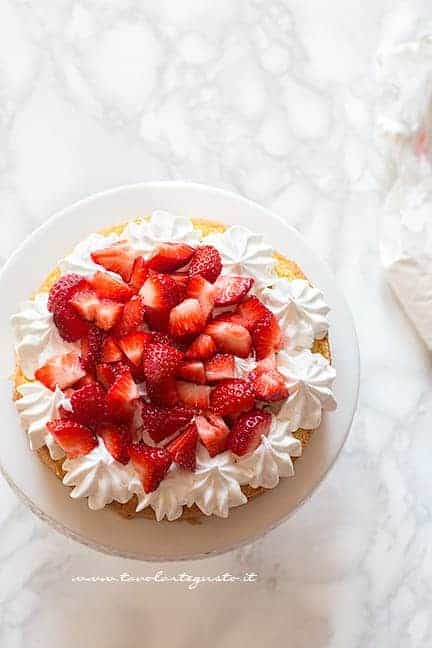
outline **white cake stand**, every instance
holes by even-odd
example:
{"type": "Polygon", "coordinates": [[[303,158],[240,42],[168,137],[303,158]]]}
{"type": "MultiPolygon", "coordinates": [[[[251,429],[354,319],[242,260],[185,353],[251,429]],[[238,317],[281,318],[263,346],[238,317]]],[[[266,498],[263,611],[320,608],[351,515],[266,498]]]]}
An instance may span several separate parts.
{"type": "Polygon", "coordinates": [[[252,541],[280,524],[308,499],[335,462],[347,437],[357,404],[359,376],[359,358],[357,341],[352,317],[344,299],[336,287],[334,278],[328,269],[307,246],[302,237],[279,217],[254,203],[234,194],[202,185],[179,182],[154,182],[122,187],[85,199],[56,214],[30,236],[11,257],[0,274],[0,302],[2,306],[2,333],[0,344],[3,370],[0,385],[2,432],[0,436],[0,465],[2,473],[12,488],[34,513],[65,535],[102,552],[140,560],[157,561],[199,558],[222,553],[252,541]],[[11,376],[14,370],[13,339],[9,318],[17,309],[19,302],[28,298],[60,258],[83,238],[92,232],[141,215],[148,215],[153,209],[164,209],[186,216],[212,219],[232,224],[244,225],[258,232],[264,232],[269,243],[277,250],[299,263],[309,278],[321,288],[331,309],[331,345],[333,360],[337,371],[336,396],[339,405],[337,411],[325,417],[302,458],[296,462],[295,478],[282,479],[277,487],[247,504],[231,510],[229,519],[202,516],[202,523],[193,525],[185,521],[155,523],[151,520],[141,519],[125,520],[109,509],[97,512],[88,509],[86,500],[74,501],[69,496],[69,490],[42,464],[37,456],[29,450],[26,436],[20,426],[12,400],[11,376]]]}

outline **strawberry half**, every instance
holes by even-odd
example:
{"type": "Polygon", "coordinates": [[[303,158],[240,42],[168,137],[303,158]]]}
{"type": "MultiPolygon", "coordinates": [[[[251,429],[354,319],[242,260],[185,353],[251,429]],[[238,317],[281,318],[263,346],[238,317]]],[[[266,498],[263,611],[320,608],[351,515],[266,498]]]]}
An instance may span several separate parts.
{"type": "Polygon", "coordinates": [[[113,337],[109,336],[104,341],[102,345],[100,359],[101,363],[110,363],[117,362],[122,360],[124,356],[117,343],[113,337]]]}
{"type": "Polygon", "coordinates": [[[147,395],[151,402],[159,406],[166,407],[170,407],[174,406],[178,403],[179,399],[177,391],[176,382],[174,378],[167,378],[157,383],[147,382],[147,395]]]}
{"type": "Polygon", "coordinates": [[[139,398],[139,394],[138,389],[129,371],[125,371],[116,379],[107,392],[107,403],[109,415],[116,420],[129,422],[133,414],[134,406],[134,401],[139,398]]]}
{"type": "Polygon", "coordinates": [[[270,312],[256,296],[251,296],[237,307],[237,310],[235,314],[241,323],[251,332],[257,322],[263,317],[270,312]]]}
{"type": "Polygon", "coordinates": [[[206,384],[206,373],[203,362],[196,360],[186,360],[180,364],[177,370],[177,376],[187,381],[202,384],[206,384]]]}
{"type": "Polygon", "coordinates": [[[211,388],[206,385],[202,385],[178,380],[176,383],[177,393],[180,400],[189,407],[200,409],[208,409],[210,402],[210,396],[211,388]]]}
{"type": "Polygon", "coordinates": [[[66,303],[56,304],[56,309],[53,315],[53,320],[62,339],[68,342],[73,342],[79,340],[87,334],[88,330],[88,324],[76,312],[70,304],[66,303]]]}
{"type": "Polygon", "coordinates": [[[220,274],[222,269],[222,264],[221,257],[217,249],[209,245],[197,248],[192,257],[188,271],[189,271],[190,276],[200,275],[209,282],[214,283],[220,274]]]}
{"type": "Polygon", "coordinates": [[[253,278],[245,276],[238,276],[231,275],[227,276],[221,277],[215,283],[216,292],[215,293],[215,306],[228,306],[240,303],[250,290],[254,283],[253,278]]]}
{"type": "Polygon", "coordinates": [[[235,363],[234,356],[229,354],[217,354],[205,363],[205,373],[207,382],[215,382],[226,379],[230,379],[235,377],[235,363]]]}
{"type": "Polygon", "coordinates": [[[107,270],[111,271],[120,275],[124,281],[128,282],[131,276],[137,252],[133,249],[127,241],[119,241],[111,246],[91,253],[91,257],[95,263],[102,266],[107,270]]]}
{"type": "Polygon", "coordinates": [[[187,297],[197,299],[201,307],[201,309],[205,319],[207,320],[210,315],[215,303],[216,290],[215,286],[200,275],[192,276],[188,283],[186,293],[187,297]]]}
{"type": "Polygon", "coordinates": [[[135,332],[118,339],[118,345],[124,354],[132,364],[138,367],[141,363],[145,347],[152,341],[152,335],[148,332],[135,332]]]}
{"type": "Polygon", "coordinates": [[[130,444],[129,451],[130,458],[134,467],[137,472],[143,487],[144,492],[149,493],[156,490],[168,471],[172,461],[170,453],[165,449],[148,446],[144,442],[140,441],[141,442],[130,444]]]}
{"type": "Polygon", "coordinates": [[[74,420],[83,425],[91,427],[100,423],[107,418],[107,413],[106,394],[104,388],[98,383],[92,382],[76,390],[71,396],[72,414],[74,420]]]}
{"type": "Polygon", "coordinates": [[[83,366],[86,371],[93,372],[95,368],[95,366],[101,362],[102,348],[105,342],[105,333],[95,326],[91,325],[88,328],[88,334],[81,339],[80,348],[81,346],[81,361],[83,366]]]}
{"type": "Polygon", "coordinates": [[[184,243],[163,243],[158,245],[151,258],[149,259],[148,264],[150,268],[158,272],[172,272],[186,265],[190,260],[194,252],[194,248],[184,243]]]}
{"type": "Polygon", "coordinates": [[[97,434],[101,436],[108,451],[115,460],[125,465],[129,462],[129,447],[132,441],[132,437],[127,428],[120,426],[116,426],[110,423],[102,423],[97,429],[97,434]]]}
{"type": "Polygon", "coordinates": [[[252,383],[253,388],[256,399],[267,402],[278,401],[287,398],[289,394],[284,377],[277,369],[265,370],[261,370],[257,369],[249,374],[248,378],[252,383]]]}
{"type": "Polygon", "coordinates": [[[98,327],[105,331],[112,329],[119,321],[122,315],[123,308],[122,304],[109,299],[101,299],[97,307],[95,317],[95,322],[98,327]]]}
{"type": "Polygon", "coordinates": [[[96,368],[96,373],[97,379],[107,390],[114,383],[119,376],[126,372],[126,373],[130,372],[130,367],[126,363],[122,362],[114,362],[112,363],[103,363],[99,364],[96,368]]]}
{"type": "Polygon", "coordinates": [[[172,337],[176,339],[182,339],[199,334],[204,328],[206,319],[203,314],[199,301],[196,299],[187,298],[171,310],[169,317],[169,332],[172,337]]]}
{"type": "Polygon", "coordinates": [[[207,325],[204,332],[212,337],[216,345],[217,349],[223,353],[232,354],[242,358],[248,357],[252,349],[252,339],[248,330],[243,325],[218,320],[214,320],[207,325]]]}
{"type": "Polygon", "coordinates": [[[96,316],[97,309],[100,303],[100,301],[95,291],[90,288],[77,291],[69,301],[70,304],[81,317],[89,321],[93,321],[96,316]]]}
{"type": "Polygon", "coordinates": [[[86,373],[82,366],[79,355],[75,352],[71,352],[66,354],[53,356],[41,367],[36,370],[34,377],[54,392],[56,386],[62,389],[72,386],[80,379],[84,377],[86,373]]]}
{"type": "Polygon", "coordinates": [[[222,418],[218,416],[207,413],[206,417],[202,416],[197,416],[195,420],[199,437],[201,441],[206,448],[210,456],[213,457],[226,450],[227,444],[227,439],[230,433],[230,430],[222,418]]]}
{"type": "Polygon", "coordinates": [[[184,469],[189,471],[194,472],[196,467],[196,449],[198,438],[197,425],[192,421],[183,432],[166,447],[167,450],[173,458],[174,462],[184,469]]]}
{"type": "Polygon", "coordinates": [[[66,419],[55,419],[47,423],[47,428],[57,442],[64,451],[69,459],[76,458],[88,454],[93,448],[97,446],[97,439],[93,431],[82,425],[74,421],[66,419]]]}
{"type": "Polygon", "coordinates": [[[212,391],[210,402],[212,410],[217,414],[221,416],[230,415],[249,410],[253,407],[255,400],[253,389],[251,384],[245,380],[241,379],[233,379],[220,382],[212,391]]]}
{"type": "Polygon", "coordinates": [[[129,334],[137,330],[142,325],[144,320],[145,308],[144,304],[139,296],[135,296],[124,305],[124,306],[121,318],[116,328],[115,334],[121,337],[129,334]]]}
{"type": "Polygon", "coordinates": [[[182,297],[182,292],[181,288],[169,275],[151,272],[141,288],[140,292],[144,305],[158,311],[168,311],[181,301],[182,297]]]}
{"type": "Polygon", "coordinates": [[[54,313],[59,305],[60,306],[66,304],[77,291],[89,286],[88,283],[84,277],[75,273],[71,273],[62,276],[54,283],[50,290],[47,307],[50,312],[54,313]]]}
{"type": "Polygon", "coordinates": [[[204,334],[200,334],[192,343],[187,350],[184,356],[189,359],[200,359],[204,360],[212,357],[216,352],[216,346],[213,340],[213,338],[208,335],[204,334]]]}
{"type": "Polygon", "coordinates": [[[97,271],[94,275],[90,282],[100,299],[108,299],[120,302],[126,302],[133,296],[134,292],[128,285],[119,279],[117,279],[101,271],[97,271]]]}
{"type": "Polygon", "coordinates": [[[255,324],[252,330],[252,339],[255,349],[257,360],[261,360],[281,348],[282,340],[282,332],[276,319],[272,313],[269,312],[255,324]]]}
{"type": "Polygon", "coordinates": [[[171,407],[162,407],[152,404],[146,403],[142,403],[141,418],[142,416],[143,426],[155,443],[159,443],[166,438],[173,435],[190,422],[194,414],[194,410],[178,405],[171,407]]]}
{"type": "Polygon", "coordinates": [[[239,456],[243,456],[251,453],[260,445],[262,435],[267,436],[271,426],[271,414],[262,410],[255,409],[240,416],[234,425],[227,443],[229,449],[235,454],[239,456]]]}
{"type": "Polygon", "coordinates": [[[139,292],[147,278],[149,269],[147,263],[143,257],[140,256],[135,260],[132,272],[129,282],[131,289],[135,292],[139,292]]]}
{"type": "Polygon", "coordinates": [[[176,375],[177,369],[184,355],[176,348],[172,346],[159,343],[150,342],[144,349],[143,358],[143,368],[146,379],[149,383],[156,384],[166,379],[171,378],[176,375]]]}

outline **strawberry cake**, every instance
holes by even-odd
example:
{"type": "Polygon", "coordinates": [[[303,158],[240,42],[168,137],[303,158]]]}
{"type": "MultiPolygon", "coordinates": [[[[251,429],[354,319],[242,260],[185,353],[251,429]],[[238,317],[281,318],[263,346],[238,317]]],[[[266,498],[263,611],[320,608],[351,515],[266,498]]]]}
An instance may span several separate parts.
{"type": "Polygon", "coordinates": [[[336,375],[331,363],[328,338],[328,309],[321,291],[310,284],[297,264],[275,252],[261,235],[239,226],[228,227],[211,221],[190,219],[156,210],[153,215],[90,235],[61,260],[34,296],[12,318],[16,342],[15,402],[31,448],[70,490],[71,498],[84,498],[93,511],[109,505],[126,517],[143,516],[169,520],[199,518],[202,514],[227,517],[230,511],[294,474],[294,463],[320,424],[323,411],[336,408],[332,387],[336,375]]]}

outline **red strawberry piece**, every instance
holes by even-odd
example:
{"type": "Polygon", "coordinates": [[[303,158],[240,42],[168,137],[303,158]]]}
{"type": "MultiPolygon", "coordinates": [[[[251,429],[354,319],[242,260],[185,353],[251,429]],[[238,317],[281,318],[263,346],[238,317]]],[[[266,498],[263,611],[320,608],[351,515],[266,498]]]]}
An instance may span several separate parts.
{"type": "Polygon", "coordinates": [[[108,451],[115,460],[125,465],[129,462],[129,447],[132,442],[132,435],[126,427],[122,426],[117,426],[110,423],[102,423],[97,429],[97,434],[101,436],[108,451]]]}
{"type": "Polygon", "coordinates": [[[126,421],[130,421],[134,408],[134,402],[139,396],[138,388],[129,371],[125,371],[116,379],[107,392],[107,400],[108,412],[115,420],[126,421]]]}
{"type": "MultiPolygon", "coordinates": [[[[74,392],[82,387],[90,384],[94,384],[97,382],[94,377],[93,373],[91,373],[87,372],[84,376],[75,383],[73,388],[70,388],[71,393],[69,397],[70,398],[74,392]]],[[[81,361],[82,363],[82,358],[81,361]]]]}
{"type": "Polygon", "coordinates": [[[216,352],[216,346],[213,340],[213,338],[208,335],[204,334],[200,334],[192,343],[187,350],[184,356],[189,359],[207,359],[213,356],[216,352]]]}
{"type": "Polygon", "coordinates": [[[112,385],[121,374],[129,372],[130,370],[129,366],[123,362],[116,362],[112,363],[102,363],[97,366],[96,371],[97,380],[107,389],[112,385]]]}
{"type": "Polygon", "coordinates": [[[148,332],[135,332],[118,339],[118,344],[125,355],[132,364],[138,367],[141,363],[145,347],[152,341],[152,335],[148,332]]]}
{"type": "Polygon", "coordinates": [[[144,349],[143,358],[143,368],[145,377],[149,383],[156,384],[168,378],[171,378],[176,375],[177,369],[184,355],[175,347],[163,344],[150,342],[144,349]]]}
{"type": "Polygon", "coordinates": [[[53,320],[62,339],[68,342],[73,342],[79,340],[87,334],[88,328],[87,322],[83,320],[69,304],[65,303],[57,306],[53,316],[53,320]]]}
{"type": "Polygon", "coordinates": [[[187,272],[177,272],[169,275],[178,285],[182,291],[186,291],[187,286],[189,281],[189,273],[187,272]]]}
{"type": "Polygon", "coordinates": [[[175,378],[167,378],[157,383],[147,382],[146,386],[147,388],[147,395],[151,402],[159,406],[166,407],[171,407],[176,405],[179,401],[175,378]]]}
{"type": "Polygon", "coordinates": [[[197,425],[192,421],[187,427],[177,438],[170,442],[166,448],[172,457],[175,463],[184,469],[189,471],[194,472],[196,467],[196,449],[198,438],[197,425]]]}
{"type": "Polygon", "coordinates": [[[194,252],[194,248],[184,243],[160,243],[157,247],[154,253],[148,262],[150,268],[158,272],[172,272],[186,265],[190,260],[194,252]]]}
{"type": "Polygon", "coordinates": [[[152,332],[152,342],[157,343],[158,343],[170,346],[176,346],[175,340],[165,333],[160,332],[156,331],[157,332],[152,332]]]}
{"type": "Polygon", "coordinates": [[[98,383],[92,382],[75,391],[70,400],[73,410],[73,418],[79,423],[91,427],[105,420],[107,416],[106,393],[102,386],[98,383]]]}
{"type": "Polygon", "coordinates": [[[248,377],[252,384],[255,396],[259,400],[267,402],[279,401],[288,397],[289,393],[283,376],[277,369],[265,370],[260,370],[258,369],[250,373],[248,377]]]}
{"type": "Polygon", "coordinates": [[[229,449],[235,454],[239,456],[243,456],[251,453],[260,445],[262,435],[267,436],[271,426],[271,413],[261,410],[255,409],[240,416],[234,425],[227,444],[229,449]]]}
{"type": "Polygon", "coordinates": [[[168,311],[181,301],[182,297],[182,291],[179,286],[169,275],[151,272],[141,288],[140,293],[145,306],[160,311],[168,311]]]}
{"type": "Polygon", "coordinates": [[[210,402],[210,396],[211,388],[208,386],[178,380],[176,383],[177,391],[179,399],[188,407],[200,409],[208,409],[210,402]]]}
{"type": "Polygon", "coordinates": [[[261,360],[273,353],[281,347],[282,341],[282,333],[278,323],[274,315],[269,312],[256,323],[252,330],[252,338],[255,349],[257,360],[261,360]]]}
{"type": "Polygon", "coordinates": [[[128,282],[131,276],[137,252],[131,247],[127,241],[119,241],[111,246],[103,249],[92,252],[91,256],[94,262],[108,270],[118,274],[127,282],[128,282]]]}
{"type": "Polygon", "coordinates": [[[57,442],[69,458],[76,458],[88,454],[93,448],[97,446],[97,439],[93,431],[86,427],[74,421],[66,419],[55,419],[47,423],[47,428],[57,442]]]}
{"type": "Polygon", "coordinates": [[[71,352],[66,354],[53,356],[40,368],[35,373],[35,378],[44,384],[45,386],[54,391],[56,386],[62,389],[72,386],[85,375],[85,371],[82,366],[79,355],[75,352],[71,352]]]}
{"type": "Polygon", "coordinates": [[[170,311],[163,309],[153,309],[146,306],[145,313],[145,321],[148,326],[150,330],[158,332],[167,333],[168,330],[169,316],[170,311]]]}
{"type": "Polygon", "coordinates": [[[253,285],[254,281],[252,277],[242,276],[229,275],[229,276],[220,277],[215,284],[216,289],[215,302],[215,306],[228,306],[240,303],[247,294],[253,285]]]}
{"type": "Polygon", "coordinates": [[[206,319],[208,318],[213,308],[215,301],[216,290],[214,285],[209,282],[200,275],[197,275],[190,278],[186,291],[187,297],[194,298],[198,300],[205,318],[206,319]]]}
{"type": "Polygon", "coordinates": [[[252,341],[250,333],[243,325],[218,320],[214,320],[206,326],[205,333],[212,337],[219,351],[226,353],[235,355],[244,358],[248,357],[252,349],[252,341]]]}
{"type": "Polygon", "coordinates": [[[58,408],[58,412],[60,419],[65,420],[73,421],[73,413],[69,410],[68,410],[62,405],[61,404],[58,408]]]}
{"type": "Polygon", "coordinates": [[[192,360],[188,360],[181,363],[177,371],[177,376],[187,381],[194,382],[200,384],[206,384],[206,374],[203,362],[199,361],[192,360]]]}
{"type": "Polygon", "coordinates": [[[253,328],[258,321],[260,319],[270,312],[262,302],[255,296],[251,296],[238,306],[235,314],[240,320],[243,325],[251,332],[253,328]]]}
{"type": "Polygon", "coordinates": [[[135,296],[124,305],[121,319],[116,327],[116,334],[121,337],[129,334],[135,331],[143,324],[145,311],[145,307],[140,297],[139,296],[135,296]]]}
{"type": "Polygon", "coordinates": [[[250,383],[242,379],[232,379],[220,382],[212,391],[210,402],[211,407],[216,414],[223,416],[234,414],[248,410],[252,408],[255,402],[253,389],[250,383]]]}
{"type": "Polygon", "coordinates": [[[73,273],[60,277],[53,285],[50,290],[48,301],[48,310],[53,313],[56,311],[57,307],[66,304],[69,300],[77,291],[82,289],[89,285],[83,276],[73,273]]]}
{"type": "Polygon", "coordinates": [[[142,256],[139,256],[135,261],[129,283],[130,287],[136,292],[139,292],[147,278],[149,269],[148,264],[142,256]]]}
{"type": "Polygon", "coordinates": [[[95,318],[95,322],[98,327],[105,331],[107,331],[111,329],[119,322],[122,315],[123,305],[109,299],[101,299],[97,308],[95,318]]]}
{"type": "Polygon", "coordinates": [[[126,302],[134,295],[133,291],[126,283],[119,279],[117,279],[101,271],[97,271],[94,275],[90,282],[100,299],[108,299],[120,302],[126,302]]]}
{"type": "Polygon", "coordinates": [[[93,321],[96,316],[97,309],[100,303],[100,301],[94,290],[89,288],[77,291],[69,301],[70,304],[81,317],[89,321],[93,321]]]}
{"type": "Polygon", "coordinates": [[[167,473],[172,462],[171,454],[165,449],[148,446],[144,442],[140,442],[131,444],[129,451],[130,458],[134,467],[137,472],[145,492],[149,493],[157,489],[167,473]]]}
{"type": "Polygon", "coordinates": [[[169,317],[169,332],[171,336],[178,339],[182,339],[199,334],[203,330],[206,321],[199,302],[197,299],[188,298],[171,310],[169,317]]]}
{"type": "Polygon", "coordinates": [[[227,439],[230,433],[230,430],[222,418],[218,416],[207,413],[206,417],[202,416],[197,416],[195,420],[199,437],[201,441],[206,448],[210,456],[213,457],[226,450],[227,443],[227,439]]]}
{"type": "Polygon", "coordinates": [[[102,348],[105,342],[105,333],[95,326],[91,325],[88,328],[88,334],[81,339],[81,361],[83,366],[86,371],[94,371],[96,365],[101,362],[102,348]]]}
{"type": "Polygon", "coordinates": [[[205,363],[205,373],[207,382],[215,382],[226,379],[230,379],[235,377],[235,365],[234,356],[229,354],[217,354],[205,363]]]}
{"type": "Polygon", "coordinates": [[[190,422],[194,414],[194,410],[180,405],[175,405],[171,407],[163,407],[148,403],[143,402],[141,412],[144,430],[146,430],[154,442],[158,443],[166,438],[171,436],[177,432],[190,422]]]}
{"type": "Polygon", "coordinates": [[[110,336],[107,336],[102,345],[100,359],[101,363],[109,363],[121,361],[124,357],[123,354],[114,338],[110,336]]]}
{"type": "Polygon", "coordinates": [[[222,264],[221,257],[217,249],[210,245],[197,248],[192,257],[189,269],[190,277],[199,274],[209,282],[214,283],[220,274],[222,269],[222,264]]]}

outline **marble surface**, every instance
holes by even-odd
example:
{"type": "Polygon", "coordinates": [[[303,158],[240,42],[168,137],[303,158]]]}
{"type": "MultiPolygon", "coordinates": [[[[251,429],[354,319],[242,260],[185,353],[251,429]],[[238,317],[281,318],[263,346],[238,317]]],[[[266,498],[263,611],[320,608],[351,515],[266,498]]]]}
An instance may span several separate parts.
{"type": "Polygon", "coordinates": [[[429,647],[432,643],[432,480],[430,467],[432,415],[431,359],[383,280],[377,250],[382,196],[392,176],[374,141],[373,126],[378,89],[373,78],[377,48],[410,36],[432,19],[430,3],[417,0],[181,0],[55,0],[1,0],[0,11],[0,263],[26,235],[53,212],[86,195],[125,183],[154,179],[188,179],[234,190],[275,210],[302,232],[314,249],[330,264],[356,318],[362,358],[362,384],[359,410],[349,441],[333,472],[314,497],[294,518],[256,544],[216,559],[178,565],[148,565],[103,556],[61,537],[30,514],[2,481],[0,485],[0,645],[9,648],[45,646],[122,648],[143,645],[207,646],[288,645],[292,648],[429,647]],[[170,575],[258,574],[254,583],[200,584],[193,590],[180,583],[76,582],[75,577],[153,576],[159,569],[170,575]]]}

